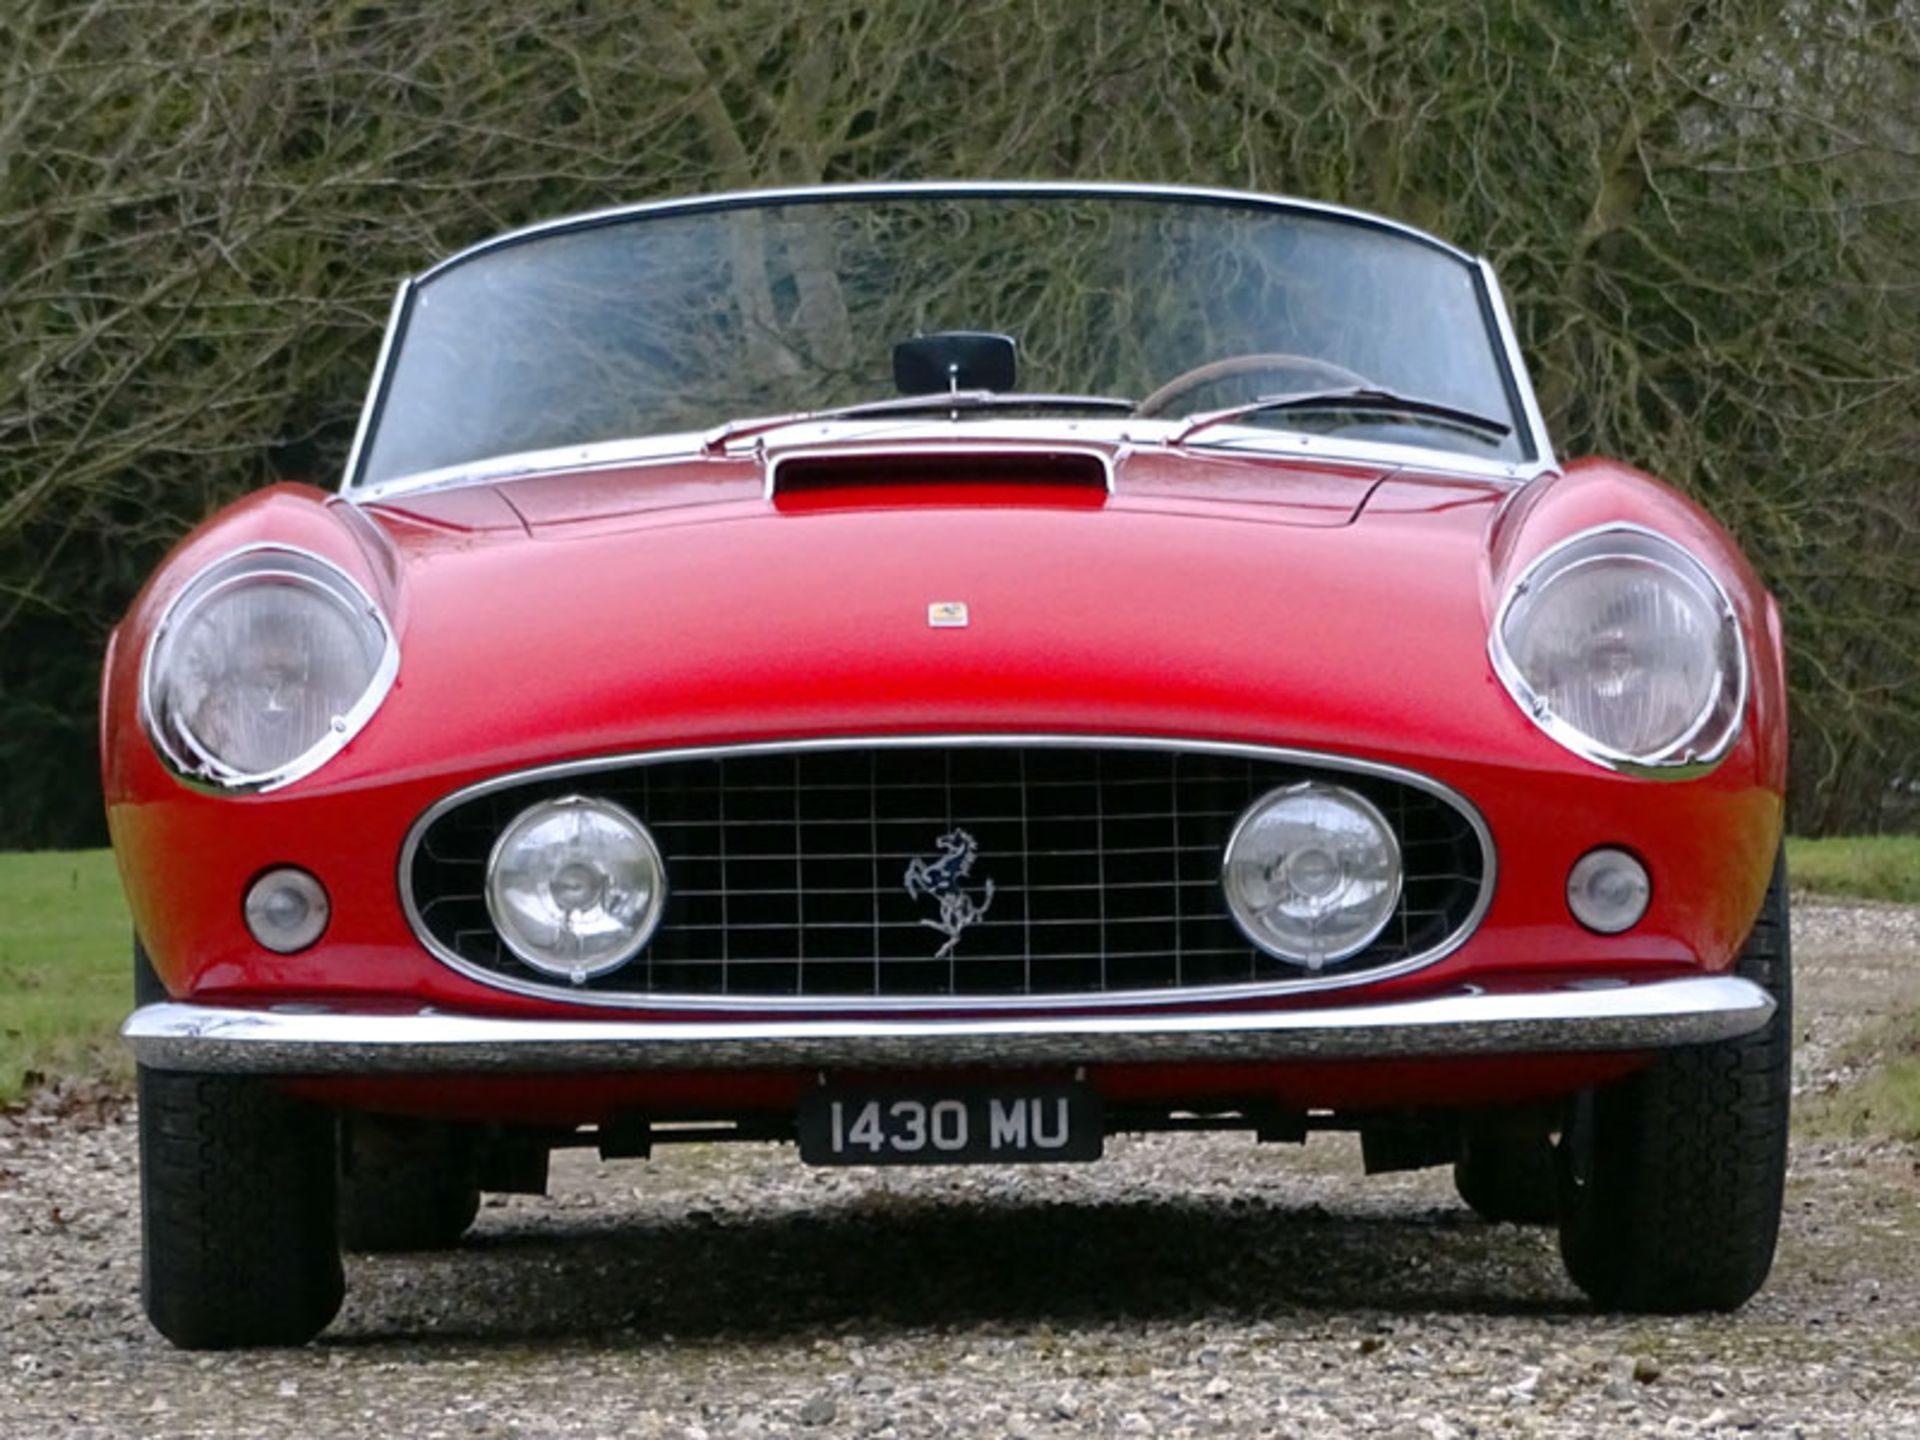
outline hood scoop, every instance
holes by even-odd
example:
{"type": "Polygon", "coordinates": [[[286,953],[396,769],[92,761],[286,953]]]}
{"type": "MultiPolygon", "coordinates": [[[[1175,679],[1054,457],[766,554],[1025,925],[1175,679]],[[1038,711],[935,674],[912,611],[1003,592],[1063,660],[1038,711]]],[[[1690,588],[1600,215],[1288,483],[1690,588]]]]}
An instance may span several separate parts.
{"type": "Polygon", "coordinates": [[[898,507],[918,504],[981,503],[1051,507],[1099,507],[1113,488],[1109,457],[1100,451],[1043,447],[959,447],[944,444],[937,447],[812,451],[773,456],[769,462],[768,493],[779,509],[898,507]]]}

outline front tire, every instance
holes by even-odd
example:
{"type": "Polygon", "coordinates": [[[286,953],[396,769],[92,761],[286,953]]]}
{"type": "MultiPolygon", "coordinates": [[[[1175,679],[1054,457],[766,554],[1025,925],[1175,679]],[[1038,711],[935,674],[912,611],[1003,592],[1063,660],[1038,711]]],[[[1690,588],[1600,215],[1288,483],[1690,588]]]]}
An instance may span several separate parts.
{"type": "Polygon", "coordinates": [[[167,1002],[172,998],[152,966],[151,960],[137,934],[133,942],[133,993],[136,1007],[167,1002]]]}
{"type": "Polygon", "coordinates": [[[1559,1146],[1561,1251],[1575,1284],[1605,1309],[1667,1313],[1735,1310],[1758,1290],[1771,1268],[1784,1196],[1791,1080],[1791,963],[1787,883],[1783,855],[1734,972],[1764,987],[1777,1003],[1774,1014],[1762,1029],[1731,1040],[1667,1051],[1639,1073],[1577,1100],[1559,1146]]]}
{"type": "Polygon", "coordinates": [[[335,1146],[333,1118],[328,1112],[292,1101],[255,1078],[142,1069],[138,1075],[144,1305],[153,1327],[178,1347],[194,1350],[305,1344],[335,1316],[343,1298],[343,1273],[335,1225],[335,1146]]]}

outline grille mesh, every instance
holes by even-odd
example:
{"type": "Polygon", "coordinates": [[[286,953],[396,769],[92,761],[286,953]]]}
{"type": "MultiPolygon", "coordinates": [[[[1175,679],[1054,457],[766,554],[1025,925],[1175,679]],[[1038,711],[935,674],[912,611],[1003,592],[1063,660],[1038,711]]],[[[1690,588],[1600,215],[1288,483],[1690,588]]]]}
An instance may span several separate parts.
{"type": "Polygon", "coordinates": [[[1471,823],[1437,795],[1388,779],[1211,752],[1089,746],[933,745],[727,754],[668,761],[514,786],[478,796],[439,815],[419,839],[407,878],[420,922],[439,944],[473,966],[520,982],[553,983],[515,958],[492,929],[483,893],[485,862],[496,837],[527,804],[561,794],[592,794],[620,802],[649,826],[668,864],[668,900],[660,929],[635,961],[581,988],[611,995],[890,997],[1071,995],[1301,979],[1302,972],[1251,947],[1228,915],[1218,881],[1223,848],[1239,815],[1263,793],[1308,778],[1324,778],[1366,794],[1399,835],[1407,875],[1397,914],[1369,948],[1319,972],[1332,977],[1382,968],[1438,946],[1471,917],[1486,861],[1471,823]],[[955,936],[939,928],[939,894],[908,892],[909,868],[952,864],[962,830],[976,848],[960,888],[981,914],[955,936]]]}

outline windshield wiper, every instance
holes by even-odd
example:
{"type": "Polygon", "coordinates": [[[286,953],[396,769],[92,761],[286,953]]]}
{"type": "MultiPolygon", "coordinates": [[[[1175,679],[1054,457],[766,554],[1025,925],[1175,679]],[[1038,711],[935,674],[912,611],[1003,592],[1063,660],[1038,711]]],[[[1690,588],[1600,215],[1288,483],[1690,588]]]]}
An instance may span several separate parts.
{"type": "Polygon", "coordinates": [[[1178,445],[1188,442],[1194,435],[1218,425],[1263,414],[1300,410],[1337,410],[1370,411],[1434,418],[1499,439],[1512,434],[1512,426],[1492,417],[1439,402],[1373,387],[1358,386],[1265,396],[1243,404],[1193,416],[1167,443],[1178,445]]]}
{"type": "Polygon", "coordinates": [[[1139,402],[1125,397],[962,390],[950,392],[908,395],[820,410],[731,421],[706,435],[701,448],[708,454],[721,454],[731,442],[787,426],[827,420],[943,412],[970,412],[1015,409],[1076,409],[1131,414],[1139,402]]]}

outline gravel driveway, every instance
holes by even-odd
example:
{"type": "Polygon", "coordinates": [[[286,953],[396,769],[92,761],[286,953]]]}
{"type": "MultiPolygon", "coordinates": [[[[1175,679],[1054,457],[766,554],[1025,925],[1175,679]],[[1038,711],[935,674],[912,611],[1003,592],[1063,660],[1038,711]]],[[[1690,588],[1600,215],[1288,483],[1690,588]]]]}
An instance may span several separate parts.
{"type": "MultiPolygon", "coordinates": [[[[457,1255],[350,1260],[348,1305],[320,1343],[303,1350],[216,1356],[178,1354],[147,1330],[139,1312],[133,1125],[117,1101],[56,1122],[43,1110],[0,1121],[0,1436],[67,1436],[683,1437],[1332,1435],[1689,1434],[1920,1435],[1920,1149],[1808,1140],[1796,1143],[1781,1256],[1767,1289],[1736,1317],[1652,1321],[1593,1315],[1562,1276],[1550,1232],[1481,1223],[1458,1203],[1444,1171],[1365,1180],[1348,1137],[1317,1137],[1304,1149],[1201,1136],[1115,1140],[1103,1165],[1014,1171],[810,1172],[773,1146],[671,1147],[653,1162],[601,1165],[586,1153],[558,1157],[552,1197],[490,1204],[457,1255]]],[[[1802,905],[1796,915],[1803,1088],[1832,1083],[1834,1046],[1891,1003],[1920,1001],[1920,911],[1802,905]]]]}

